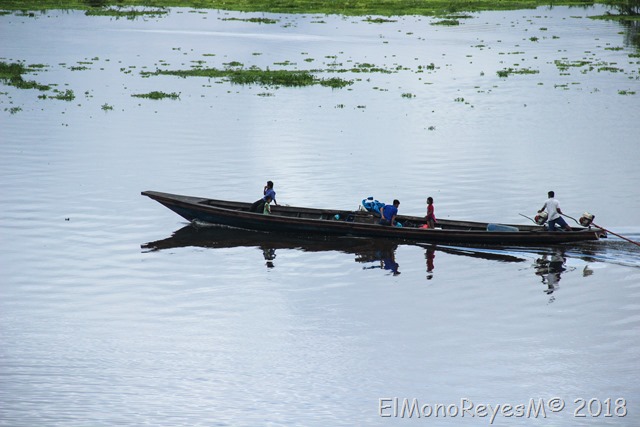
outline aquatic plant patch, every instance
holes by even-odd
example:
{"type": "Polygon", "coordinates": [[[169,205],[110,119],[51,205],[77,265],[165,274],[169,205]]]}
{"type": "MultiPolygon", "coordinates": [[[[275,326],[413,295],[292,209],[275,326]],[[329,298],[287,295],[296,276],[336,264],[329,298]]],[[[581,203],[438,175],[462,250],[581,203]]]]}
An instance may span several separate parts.
{"type": "Polygon", "coordinates": [[[23,79],[22,75],[34,70],[27,68],[23,63],[12,63],[0,62],[0,81],[20,89],[36,89],[42,91],[46,91],[51,89],[51,86],[39,84],[35,81],[28,81],[23,79]]]}
{"type": "Polygon", "coordinates": [[[450,26],[456,26],[460,25],[460,21],[456,19],[444,19],[446,20],[442,20],[431,23],[431,25],[450,26]]]}
{"type": "MultiPolygon", "coordinates": [[[[570,68],[574,67],[578,68],[593,64],[591,63],[593,62],[589,61],[581,60],[575,61],[555,60],[554,63],[559,70],[564,71],[568,70],[570,68]]],[[[593,67],[589,68],[593,69],[593,67]]]]}
{"type": "Polygon", "coordinates": [[[67,101],[71,101],[75,99],[75,95],[73,91],[73,90],[68,89],[63,92],[61,91],[56,91],[56,94],[53,96],[49,96],[49,98],[67,101]]]}
{"type": "Polygon", "coordinates": [[[238,21],[254,23],[265,24],[274,24],[278,23],[278,20],[274,19],[264,18],[237,18],[233,17],[231,18],[223,18],[220,20],[225,21],[238,21]]]}
{"type": "Polygon", "coordinates": [[[324,79],[316,77],[310,71],[288,70],[272,70],[268,69],[264,70],[257,67],[251,67],[246,69],[242,68],[229,68],[225,69],[209,68],[195,68],[187,70],[158,70],[154,72],[142,72],[142,76],[163,75],[170,75],[182,77],[202,77],[215,78],[227,80],[233,84],[246,85],[256,84],[266,86],[302,87],[316,85],[320,85],[335,88],[339,88],[347,86],[354,82],[339,78],[335,78],[324,79]]]}
{"type": "Polygon", "coordinates": [[[166,93],[161,91],[153,91],[148,93],[142,94],[133,94],[130,96],[134,97],[150,99],[154,100],[158,100],[167,98],[172,99],[179,99],[179,94],[178,94],[174,92],[170,93],[166,93]]]}
{"type": "Polygon", "coordinates": [[[370,16],[363,20],[366,22],[380,24],[382,23],[397,22],[397,20],[391,19],[382,18],[378,17],[379,18],[373,18],[370,16]]]}
{"type": "MultiPolygon", "coordinates": [[[[386,73],[384,74],[392,73],[392,71],[367,63],[361,63],[350,69],[348,71],[355,73],[386,73]]],[[[345,73],[347,70],[344,70],[345,73]]]]}
{"type": "Polygon", "coordinates": [[[143,17],[160,17],[169,13],[169,11],[165,9],[154,9],[148,10],[144,9],[140,10],[135,9],[113,8],[92,8],[85,12],[85,16],[104,16],[115,17],[116,19],[123,18],[131,20],[143,17]]]}
{"type": "Polygon", "coordinates": [[[607,72],[618,73],[618,72],[622,73],[625,71],[622,69],[617,67],[609,66],[602,66],[597,69],[598,72],[607,72]]]}
{"type": "Polygon", "coordinates": [[[506,78],[510,75],[515,74],[538,74],[540,70],[535,70],[526,68],[522,69],[507,68],[502,70],[497,71],[498,76],[506,78]]]}

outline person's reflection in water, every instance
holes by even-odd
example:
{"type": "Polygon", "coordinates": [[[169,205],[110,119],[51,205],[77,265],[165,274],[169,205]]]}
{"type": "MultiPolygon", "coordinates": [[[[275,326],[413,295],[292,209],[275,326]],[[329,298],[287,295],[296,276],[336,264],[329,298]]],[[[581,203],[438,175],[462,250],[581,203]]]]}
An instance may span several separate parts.
{"type": "Polygon", "coordinates": [[[395,260],[395,253],[392,252],[389,257],[383,258],[381,261],[382,268],[389,271],[395,276],[400,274],[399,270],[399,265],[395,260]]]}
{"type": "Polygon", "coordinates": [[[363,267],[363,269],[374,269],[378,268],[389,271],[394,276],[401,274],[399,270],[399,264],[395,260],[395,250],[390,249],[388,250],[376,250],[371,260],[378,259],[380,265],[367,267],[363,267]]]}
{"type": "Polygon", "coordinates": [[[263,247],[262,249],[264,258],[266,261],[266,266],[269,268],[273,268],[276,266],[273,264],[273,260],[274,260],[276,256],[275,249],[273,248],[267,248],[263,247]]]}
{"type": "Polygon", "coordinates": [[[427,277],[426,275],[427,280],[431,280],[433,277],[434,263],[435,253],[435,249],[431,248],[428,248],[425,253],[426,262],[427,270],[427,277]]]}
{"type": "MultiPolygon", "coordinates": [[[[558,288],[562,272],[566,271],[565,265],[566,259],[562,251],[560,250],[556,250],[551,255],[545,254],[540,258],[535,261],[536,274],[541,277],[542,281],[547,287],[544,291],[547,295],[552,295],[558,288]]],[[[556,298],[551,296],[549,302],[553,302],[556,298]]]]}

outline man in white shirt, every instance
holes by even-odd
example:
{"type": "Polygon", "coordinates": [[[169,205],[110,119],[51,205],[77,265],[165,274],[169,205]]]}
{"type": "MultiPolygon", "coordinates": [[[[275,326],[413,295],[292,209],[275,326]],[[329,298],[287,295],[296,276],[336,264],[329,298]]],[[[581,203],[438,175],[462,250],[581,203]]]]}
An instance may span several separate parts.
{"type": "Polygon", "coordinates": [[[571,231],[571,228],[566,222],[562,216],[562,212],[558,201],[553,197],[555,196],[554,191],[548,191],[548,199],[543,206],[537,213],[540,213],[546,210],[548,214],[548,231],[555,231],[555,226],[558,225],[563,229],[567,231],[571,231]]]}

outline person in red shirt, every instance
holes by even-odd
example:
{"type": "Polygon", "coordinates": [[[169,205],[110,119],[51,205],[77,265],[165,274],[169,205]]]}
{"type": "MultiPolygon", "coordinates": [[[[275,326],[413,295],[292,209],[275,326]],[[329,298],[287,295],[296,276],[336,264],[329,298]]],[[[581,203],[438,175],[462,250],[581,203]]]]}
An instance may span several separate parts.
{"type": "Polygon", "coordinates": [[[432,197],[428,197],[427,202],[427,213],[426,217],[428,228],[433,229],[434,229],[437,222],[434,212],[433,198],[432,197]]]}

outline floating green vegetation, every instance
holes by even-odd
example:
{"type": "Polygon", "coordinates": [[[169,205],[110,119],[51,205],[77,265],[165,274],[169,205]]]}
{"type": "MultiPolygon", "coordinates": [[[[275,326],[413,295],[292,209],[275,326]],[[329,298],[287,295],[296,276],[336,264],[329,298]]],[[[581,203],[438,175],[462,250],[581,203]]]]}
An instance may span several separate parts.
{"type": "Polygon", "coordinates": [[[619,90],[618,93],[620,95],[635,95],[636,93],[635,91],[623,90],[619,90]]]}
{"type": "Polygon", "coordinates": [[[637,15],[615,14],[608,13],[604,15],[594,16],[588,17],[595,20],[600,20],[621,21],[640,21],[640,15],[636,14],[637,15]]]}
{"type": "Polygon", "coordinates": [[[106,103],[102,105],[101,108],[104,111],[108,111],[113,110],[113,106],[110,105],[106,103]]]}
{"type": "Polygon", "coordinates": [[[168,10],[163,9],[141,10],[116,8],[91,8],[85,12],[85,15],[90,16],[105,16],[114,17],[118,19],[121,18],[132,20],[142,17],[151,17],[156,18],[168,14],[168,10]]]}
{"type": "Polygon", "coordinates": [[[75,99],[75,95],[73,91],[73,90],[68,89],[63,92],[59,91],[55,91],[58,92],[53,96],[48,97],[50,98],[67,101],[71,101],[75,99]]]}
{"type": "Polygon", "coordinates": [[[144,94],[135,94],[131,95],[132,97],[145,98],[154,100],[158,100],[167,98],[172,99],[179,99],[179,94],[178,94],[174,92],[170,93],[166,93],[161,91],[154,91],[144,94]]]}
{"type": "Polygon", "coordinates": [[[505,78],[512,74],[538,74],[540,70],[535,70],[526,68],[522,69],[507,68],[499,71],[497,71],[498,76],[500,77],[504,77],[505,78]]]}
{"type": "Polygon", "coordinates": [[[55,95],[50,95],[42,94],[37,97],[40,99],[54,99],[67,101],[71,101],[75,99],[75,95],[73,91],[73,90],[68,89],[63,92],[56,89],[55,91],[54,89],[55,95]]]}
{"type": "Polygon", "coordinates": [[[360,63],[348,70],[335,70],[341,72],[345,72],[349,71],[355,73],[372,73],[376,72],[390,74],[392,71],[385,69],[381,68],[369,63],[360,63]]]}
{"type": "Polygon", "coordinates": [[[334,78],[323,79],[319,79],[318,82],[321,86],[329,87],[339,89],[350,85],[354,82],[350,80],[340,79],[342,78],[332,77],[334,78]]]}
{"type": "Polygon", "coordinates": [[[338,78],[321,79],[316,77],[309,71],[285,70],[263,70],[257,67],[245,68],[229,68],[225,69],[209,68],[196,68],[188,70],[158,70],[154,72],[142,72],[142,76],[161,75],[170,75],[182,77],[201,77],[225,79],[234,84],[244,85],[257,84],[264,86],[302,87],[316,85],[320,85],[335,88],[341,88],[352,84],[352,81],[338,78]]]}
{"type": "Polygon", "coordinates": [[[379,24],[384,23],[397,22],[397,20],[381,18],[380,17],[376,18],[371,18],[373,17],[369,16],[365,19],[364,18],[364,22],[375,23],[379,24]]]}
{"type": "MultiPolygon", "coordinates": [[[[576,67],[576,68],[583,67],[589,65],[591,65],[591,61],[586,61],[582,60],[576,61],[567,61],[555,60],[554,62],[556,66],[559,70],[564,71],[568,70],[569,68],[576,67]]],[[[591,70],[594,67],[590,67],[591,70]]]]}
{"type": "Polygon", "coordinates": [[[278,23],[278,20],[274,19],[264,18],[248,18],[244,19],[232,17],[233,18],[223,18],[220,20],[227,21],[238,21],[254,23],[265,24],[274,24],[278,23]]]}
{"type": "Polygon", "coordinates": [[[20,89],[37,89],[41,91],[46,91],[52,88],[48,85],[42,85],[34,81],[27,81],[23,79],[22,75],[32,70],[21,63],[12,63],[0,62],[0,81],[20,89]]]}
{"type": "Polygon", "coordinates": [[[598,72],[606,71],[615,73],[619,72],[623,73],[624,71],[623,69],[615,67],[609,66],[602,66],[597,69],[598,72]]]}
{"type": "Polygon", "coordinates": [[[444,16],[442,16],[442,18],[447,19],[472,19],[473,17],[472,15],[466,14],[448,14],[444,16]]]}
{"type": "Polygon", "coordinates": [[[436,21],[431,23],[431,25],[450,26],[456,26],[460,25],[460,21],[456,19],[443,19],[445,20],[436,21]]]}
{"type": "Polygon", "coordinates": [[[411,93],[404,93],[401,95],[403,98],[407,98],[410,99],[415,97],[417,95],[415,95],[411,93]]]}

